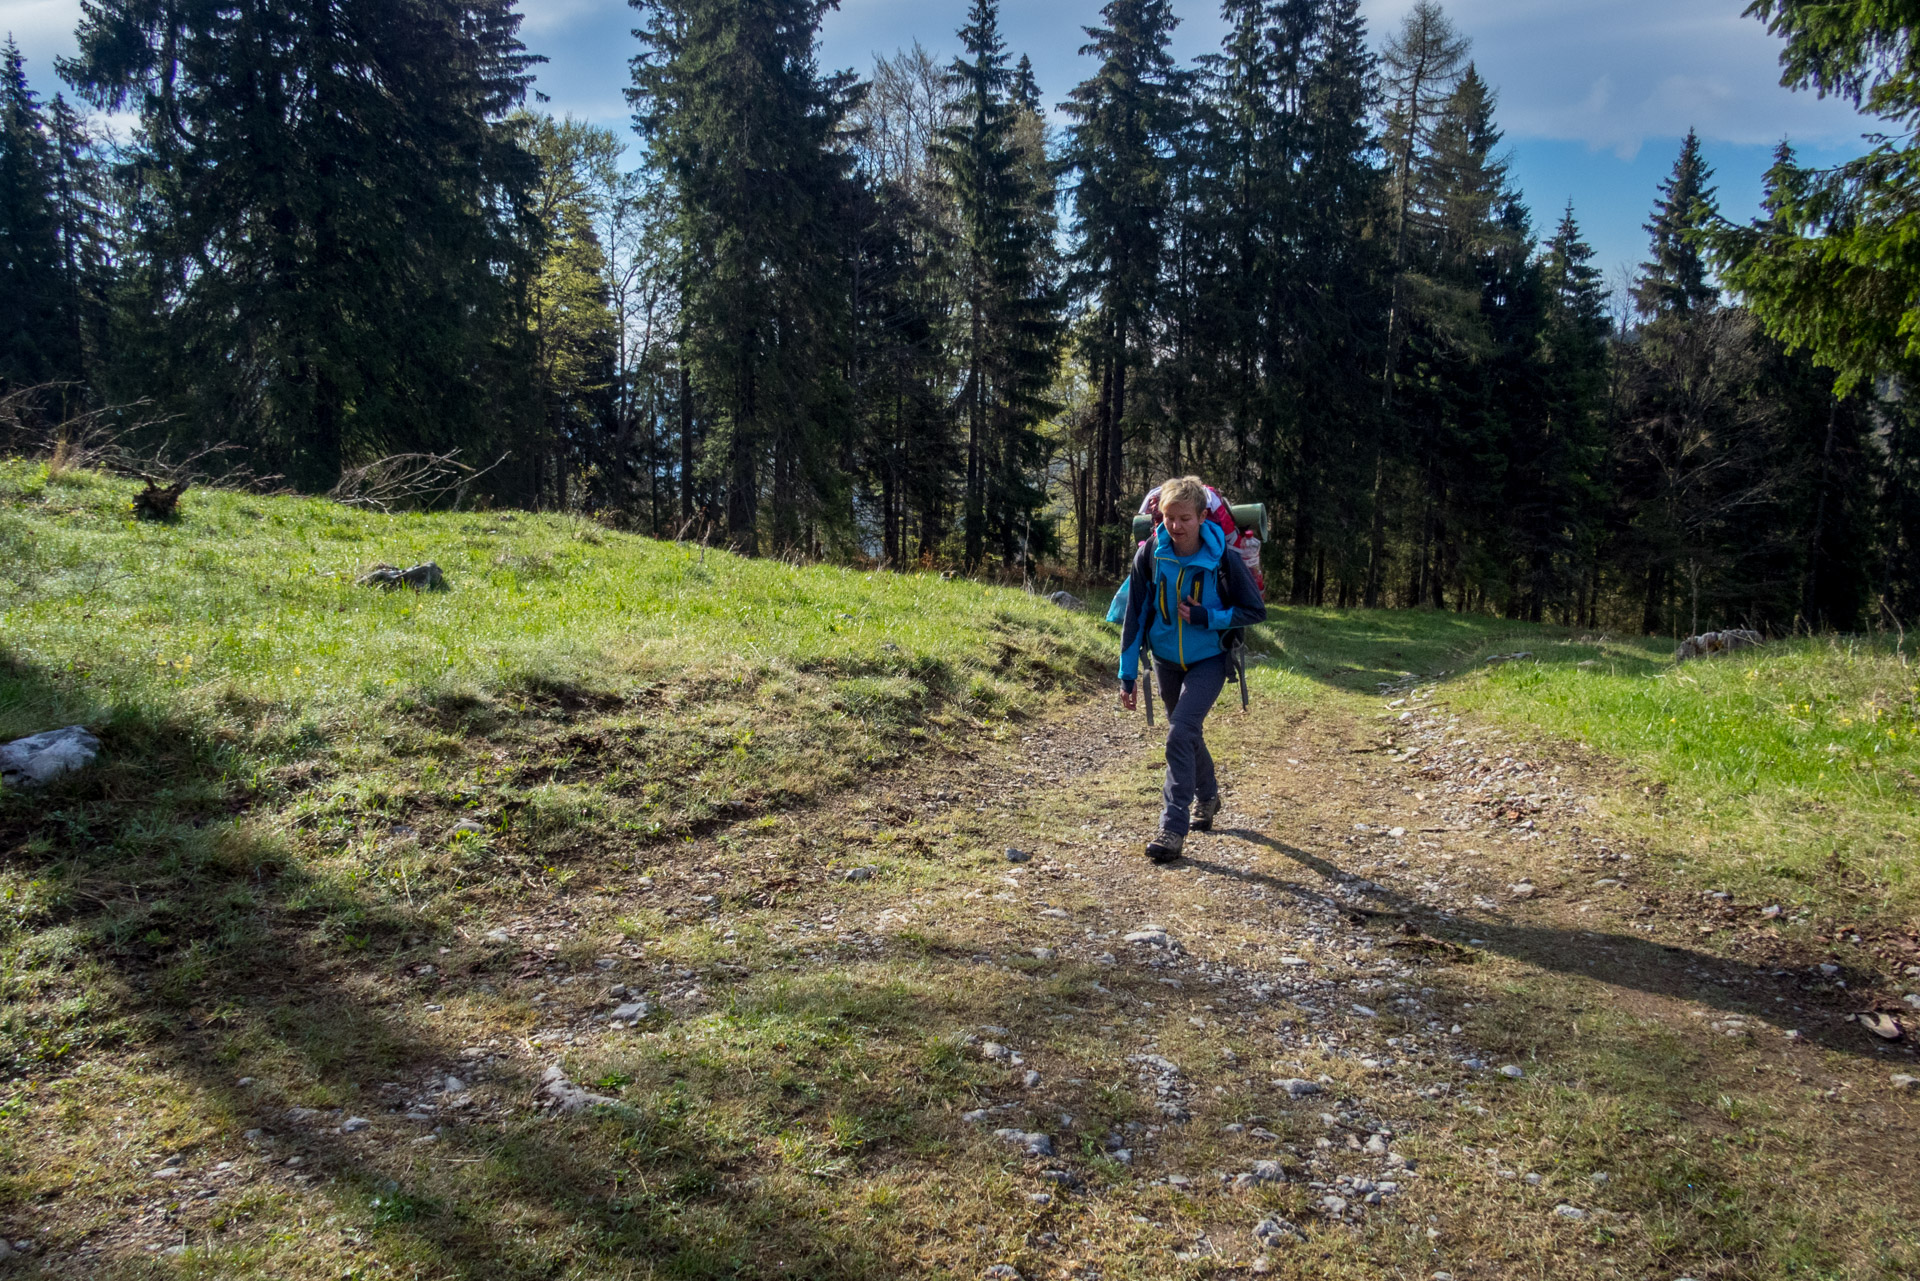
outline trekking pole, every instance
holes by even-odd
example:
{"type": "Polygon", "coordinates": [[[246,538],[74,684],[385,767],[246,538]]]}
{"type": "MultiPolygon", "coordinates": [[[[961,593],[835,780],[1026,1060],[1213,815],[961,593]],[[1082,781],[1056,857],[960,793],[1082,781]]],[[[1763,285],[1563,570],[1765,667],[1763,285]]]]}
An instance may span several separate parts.
{"type": "Polygon", "coordinates": [[[1153,683],[1151,660],[1141,668],[1141,686],[1146,707],[1146,716],[1150,729],[1155,727],[1153,683]]]}
{"type": "Polygon", "coordinates": [[[1235,646],[1234,654],[1243,713],[1248,710],[1249,703],[1247,681],[1246,658],[1246,649],[1245,644],[1235,646]]]}

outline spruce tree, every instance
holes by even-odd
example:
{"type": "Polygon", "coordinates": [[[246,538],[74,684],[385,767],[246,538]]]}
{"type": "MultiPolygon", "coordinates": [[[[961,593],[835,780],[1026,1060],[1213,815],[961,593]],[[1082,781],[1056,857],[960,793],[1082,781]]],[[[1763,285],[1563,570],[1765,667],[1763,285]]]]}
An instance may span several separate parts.
{"type": "Polygon", "coordinates": [[[1537,345],[1530,354],[1536,396],[1509,420],[1509,480],[1504,504],[1516,580],[1508,611],[1514,616],[1541,622],[1550,609],[1572,624],[1590,622],[1603,495],[1601,486],[1610,330],[1600,273],[1591,263],[1595,252],[1583,239],[1570,201],[1541,254],[1539,281],[1544,310],[1537,345]]]}
{"type": "Polygon", "coordinates": [[[672,192],[685,339],[682,354],[710,423],[705,469],[724,488],[728,536],[743,550],[758,551],[763,482],[772,501],[768,532],[782,552],[803,541],[808,526],[819,519],[845,523],[842,477],[835,472],[846,418],[833,371],[841,369],[847,296],[840,259],[850,202],[848,153],[835,144],[850,105],[850,77],[821,75],[816,58],[817,27],[831,0],[632,0],[646,23],[637,33],[644,51],[633,60],[635,121],[672,192]]]}
{"type": "Polygon", "coordinates": [[[1840,392],[1891,374],[1910,384],[1920,371],[1920,197],[1913,176],[1920,164],[1920,142],[1913,127],[1920,116],[1920,70],[1914,10],[1907,4],[1836,4],[1823,0],[1755,0],[1745,9],[1781,40],[1782,85],[1838,97],[1887,123],[1866,153],[1837,166],[1804,170],[1788,154],[1768,177],[1776,214],[1748,228],[1711,220],[1704,228],[1729,288],[1740,294],[1773,335],[1833,369],[1840,392]]]}
{"type": "Polygon", "coordinates": [[[1075,260],[1078,289],[1097,313],[1088,351],[1099,381],[1091,528],[1080,532],[1096,546],[1095,564],[1108,573],[1120,572],[1123,548],[1131,545],[1121,501],[1126,487],[1124,436],[1129,413],[1128,380],[1137,365],[1149,359],[1149,326],[1159,287],[1171,192],[1170,157],[1185,116],[1187,77],[1177,69],[1168,46],[1176,19],[1167,0],[1112,0],[1101,10],[1106,26],[1085,28],[1091,41],[1080,52],[1099,58],[1099,69],[1073,91],[1063,108],[1072,120],[1064,160],[1074,175],[1075,260]]]}
{"type": "Polygon", "coordinates": [[[1045,395],[1052,381],[1059,340],[1058,306],[1050,269],[1052,185],[1044,180],[1045,164],[1027,164],[1021,154],[1020,117],[1033,114],[1020,103],[998,27],[998,0],[975,0],[960,34],[964,52],[951,66],[948,83],[956,92],[953,123],[941,132],[940,149],[959,218],[958,260],[961,276],[962,406],[967,425],[964,513],[966,563],[976,565],[990,541],[1010,563],[1017,534],[1030,530],[1044,497],[1031,477],[1039,461],[1039,441],[1033,427],[1052,408],[1045,395]]]}
{"type": "Polygon", "coordinates": [[[0,391],[80,377],[78,359],[65,314],[56,188],[58,161],[43,112],[26,79],[24,59],[11,38],[0,49],[0,391]]]}
{"type": "Polygon", "coordinates": [[[97,107],[135,112],[141,122],[128,155],[129,178],[142,192],[130,241],[129,342],[116,361],[124,389],[141,388],[187,423],[258,448],[256,462],[280,467],[303,486],[327,488],[346,462],[405,449],[491,451],[531,409],[528,353],[519,311],[528,265],[517,231],[535,169],[503,119],[527,89],[531,61],[519,44],[513,0],[342,0],[310,6],[251,0],[219,5],[151,5],[141,0],[100,0],[85,7],[77,54],[61,71],[97,107]]]}
{"type": "Polygon", "coordinates": [[[1370,50],[1358,0],[1318,0],[1301,105],[1301,161],[1295,205],[1300,211],[1290,290],[1276,295],[1276,307],[1297,317],[1292,398],[1299,407],[1292,596],[1296,602],[1327,603],[1330,588],[1339,603],[1353,603],[1365,584],[1371,517],[1368,505],[1381,441],[1380,376],[1391,293],[1386,286],[1389,263],[1378,232],[1386,207],[1386,170],[1380,165],[1374,128],[1376,59],[1370,50]]]}
{"type": "Polygon", "coordinates": [[[1661,183],[1652,219],[1644,228],[1652,238],[1652,257],[1643,265],[1632,295],[1643,314],[1651,316],[1693,312],[1712,306],[1717,298],[1702,251],[1701,230],[1717,216],[1713,204],[1715,191],[1708,183],[1714,174],[1702,157],[1696,131],[1689,129],[1671,175],[1661,183]]]}
{"type": "Polygon", "coordinates": [[[1392,399],[1396,357],[1406,304],[1405,285],[1400,276],[1408,261],[1423,156],[1432,143],[1432,133],[1465,70],[1470,41],[1458,33],[1436,0],[1418,0],[1382,51],[1381,64],[1387,103],[1384,143],[1390,163],[1389,210],[1390,262],[1394,292],[1387,337],[1387,398],[1392,399]]]}
{"type": "Polygon", "coordinates": [[[607,254],[598,230],[622,145],[613,132],[579,121],[521,112],[513,118],[527,150],[540,162],[540,178],[532,194],[533,240],[528,249],[538,257],[528,292],[527,326],[533,342],[539,412],[520,441],[525,500],[535,505],[580,506],[585,498],[584,482],[589,473],[623,465],[625,460],[611,456],[598,436],[611,411],[614,318],[608,306],[607,254]]]}
{"type": "Polygon", "coordinates": [[[1414,200],[1409,207],[1409,263],[1421,269],[1422,283],[1417,305],[1406,306],[1407,368],[1419,374],[1395,406],[1406,424],[1419,499],[1407,506],[1412,518],[1408,597],[1440,607],[1466,604],[1468,589],[1484,589],[1490,534],[1506,469],[1498,388],[1513,373],[1511,356],[1524,347],[1528,319],[1537,309],[1528,264],[1527,212],[1507,186],[1492,91],[1469,64],[1434,125],[1429,147],[1420,159],[1414,200]]]}
{"type": "Polygon", "coordinates": [[[53,196],[62,285],[62,341],[71,353],[81,394],[68,396],[67,410],[77,409],[83,397],[90,397],[108,357],[111,299],[114,288],[114,245],[119,231],[117,207],[104,150],[65,96],[56,95],[46,113],[55,162],[53,196]]]}

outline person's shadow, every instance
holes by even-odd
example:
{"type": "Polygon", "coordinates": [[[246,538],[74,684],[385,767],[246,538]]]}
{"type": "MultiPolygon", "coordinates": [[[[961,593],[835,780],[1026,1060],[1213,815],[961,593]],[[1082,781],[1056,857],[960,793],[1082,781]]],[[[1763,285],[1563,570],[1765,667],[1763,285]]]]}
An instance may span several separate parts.
{"type": "Polygon", "coordinates": [[[1184,862],[1203,874],[1221,876],[1340,910],[1357,921],[1411,927],[1435,939],[1454,944],[1474,939],[1471,945],[1550,970],[1649,993],[1692,1000],[1747,1017],[1779,1022],[1776,996],[1825,1016],[1794,1024],[1806,1038],[1826,1048],[1868,1058],[1889,1050],[1872,1041],[1869,1033],[1844,1022],[1842,1016],[1860,1008],[1859,1000],[1812,984],[1805,971],[1786,972],[1632,935],[1514,923],[1483,915],[1466,915],[1422,903],[1356,874],[1346,872],[1331,861],[1246,827],[1215,832],[1282,856],[1333,885],[1346,885],[1351,898],[1299,881],[1189,856],[1184,862]]]}

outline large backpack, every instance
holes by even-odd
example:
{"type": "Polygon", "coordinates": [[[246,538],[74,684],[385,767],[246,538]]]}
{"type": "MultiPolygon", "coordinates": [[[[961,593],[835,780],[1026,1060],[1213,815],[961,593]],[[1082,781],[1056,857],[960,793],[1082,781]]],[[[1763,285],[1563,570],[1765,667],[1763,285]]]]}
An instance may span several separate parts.
{"type": "MultiPolygon", "coordinates": [[[[1264,578],[1260,562],[1260,549],[1267,536],[1267,512],[1264,504],[1231,504],[1209,485],[1207,518],[1222,527],[1229,548],[1239,553],[1264,597],[1264,578]]],[[[1159,500],[1160,488],[1156,487],[1148,492],[1132,522],[1132,530],[1136,543],[1147,541],[1160,522],[1159,500]]]]}

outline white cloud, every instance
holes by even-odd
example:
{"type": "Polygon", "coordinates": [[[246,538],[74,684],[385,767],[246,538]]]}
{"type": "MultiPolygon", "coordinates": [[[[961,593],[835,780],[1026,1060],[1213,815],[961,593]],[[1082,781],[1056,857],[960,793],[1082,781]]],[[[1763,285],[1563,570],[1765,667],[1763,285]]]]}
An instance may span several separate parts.
{"type": "MultiPolygon", "coordinates": [[[[1511,137],[1574,140],[1630,159],[1648,138],[1672,138],[1696,127],[1705,139],[1744,144],[1771,143],[1786,135],[1805,142],[1834,143],[1856,138],[1867,127],[1847,105],[1779,86],[1779,44],[1758,21],[1743,17],[1744,0],[1453,0],[1444,7],[1458,28],[1474,40],[1473,54],[1483,74],[1500,92],[1499,119],[1511,137]]],[[[1377,40],[1397,28],[1412,0],[1371,0],[1364,6],[1377,40]]]]}
{"type": "Polygon", "coordinates": [[[626,8],[623,0],[523,0],[521,7],[523,18],[521,30],[523,36],[543,35],[564,29],[579,18],[603,12],[612,7],[626,8]]]}
{"type": "Polygon", "coordinates": [[[80,19],[80,0],[0,0],[0,39],[11,33],[28,60],[30,68],[57,55],[71,54],[74,49],[74,31],[80,19]]]}

